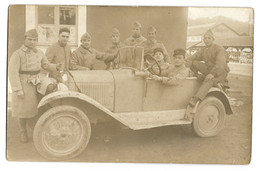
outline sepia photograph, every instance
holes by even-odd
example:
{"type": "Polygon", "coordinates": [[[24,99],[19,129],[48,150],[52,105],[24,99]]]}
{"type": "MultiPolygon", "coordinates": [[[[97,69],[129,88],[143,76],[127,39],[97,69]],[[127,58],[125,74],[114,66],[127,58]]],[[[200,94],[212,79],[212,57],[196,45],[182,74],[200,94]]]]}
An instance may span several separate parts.
{"type": "Polygon", "coordinates": [[[250,164],[252,148],[253,71],[254,55],[254,9],[250,7],[203,7],[181,6],[151,6],[59,5],[43,4],[37,5],[26,4],[22,5],[9,5],[8,12],[7,87],[6,138],[6,157],[7,161],[32,162],[145,163],[184,164],[212,164],[245,165],[250,164]]]}

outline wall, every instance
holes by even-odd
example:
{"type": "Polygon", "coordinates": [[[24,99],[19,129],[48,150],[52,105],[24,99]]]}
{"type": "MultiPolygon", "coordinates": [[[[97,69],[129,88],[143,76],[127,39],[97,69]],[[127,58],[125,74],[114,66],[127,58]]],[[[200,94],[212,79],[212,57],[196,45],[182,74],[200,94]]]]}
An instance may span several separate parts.
{"type": "Polygon", "coordinates": [[[187,21],[187,17],[188,9],[180,7],[119,7],[91,6],[87,6],[87,28],[88,32],[92,35],[92,46],[99,50],[103,50],[110,42],[111,31],[113,27],[117,27],[121,33],[121,40],[125,39],[131,35],[132,31],[131,31],[133,23],[136,20],[140,22],[143,26],[142,33],[146,38],[147,32],[147,28],[151,25],[157,28],[157,39],[162,41],[166,47],[171,57],[175,48],[186,48],[187,21]]]}
{"type": "Polygon", "coordinates": [[[25,27],[25,5],[10,5],[9,8],[9,14],[8,33],[8,62],[13,52],[19,48],[23,43],[24,39],[25,27]]]}

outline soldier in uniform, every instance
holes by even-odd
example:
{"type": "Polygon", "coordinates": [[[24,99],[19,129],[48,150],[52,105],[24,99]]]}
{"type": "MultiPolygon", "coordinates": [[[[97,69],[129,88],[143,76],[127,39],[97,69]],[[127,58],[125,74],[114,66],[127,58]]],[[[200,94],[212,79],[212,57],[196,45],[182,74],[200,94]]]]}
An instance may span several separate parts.
{"type": "MultiPolygon", "coordinates": [[[[70,35],[70,31],[68,28],[64,27],[61,27],[59,31],[58,42],[57,42],[52,45],[48,47],[45,54],[47,58],[51,63],[56,64],[62,63],[63,65],[63,71],[67,71],[69,68],[69,62],[71,54],[71,49],[69,45],[68,44],[69,37],[70,35]]],[[[57,81],[62,82],[61,78],[61,74],[58,72],[50,72],[49,76],[56,79],[57,81]]]]}
{"type": "Polygon", "coordinates": [[[161,48],[163,50],[165,62],[170,63],[171,63],[171,60],[164,45],[161,41],[157,40],[156,39],[156,28],[155,28],[152,26],[150,26],[147,31],[147,38],[149,38],[140,45],[144,47],[144,55],[152,55],[154,51],[154,49],[159,48],[161,48]]]}
{"type": "Polygon", "coordinates": [[[192,107],[196,105],[196,104],[199,100],[203,100],[207,94],[208,91],[211,87],[219,82],[226,83],[226,78],[229,71],[230,71],[226,60],[225,50],[223,47],[213,43],[215,39],[215,37],[212,31],[208,30],[204,35],[204,39],[203,40],[206,46],[206,47],[202,49],[187,59],[186,64],[194,72],[195,76],[198,75],[198,70],[205,78],[201,86],[198,91],[192,99],[190,100],[189,105],[192,107]]]}
{"type": "Polygon", "coordinates": [[[12,90],[12,116],[17,117],[20,130],[21,134],[20,138],[21,142],[27,142],[28,140],[26,125],[28,121],[37,115],[38,96],[37,92],[44,96],[47,93],[52,92],[55,88],[54,82],[39,71],[43,69],[50,71],[55,71],[60,70],[62,66],[59,63],[58,65],[50,64],[49,62],[41,50],[35,48],[38,40],[38,34],[35,28],[25,33],[25,40],[23,45],[19,49],[15,51],[11,57],[9,65],[9,77],[12,90]]]}
{"type": "MultiPolygon", "coordinates": [[[[153,57],[156,61],[160,67],[161,71],[161,74],[159,75],[165,76],[167,75],[169,70],[174,66],[170,64],[166,62],[165,63],[164,57],[165,59],[165,55],[163,49],[159,48],[155,48],[152,56],[148,55],[145,55],[144,57],[148,66],[151,65],[150,62],[153,63],[155,62],[153,61],[151,61],[150,58],[153,57]]],[[[153,66],[152,70],[155,71],[159,71],[159,70],[158,66],[154,65],[153,66]]]]}
{"type": "Polygon", "coordinates": [[[91,37],[89,33],[87,32],[81,36],[81,43],[82,43],[72,54],[70,61],[70,69],[73,70],[92,70],[93,68],[94,63],[96,59],[108,62],[114,60],[117,54],[111,54],[100,52],[95,49],[91,47],[91,37]]]}
{"type": "Polygon", "coordinates": [[[133,25],[133,30],[132,28],[133,34],[124,41],[124,44],[128,46],[135,46],[139,45],[145,41],[146,41],[146,38],[143,37],[141,33],[142,26],[141,25],[138,21],[135,21],[133,25]]]}
{"type": "Polygon", "coordinates": [[[175,61],[174,66],[175,67],[171,67],[164,75],[168,75],[166,76],[162,76],[162,77],[155,75],[152,76],[153,79],[160,81],[162,81],[163,84],[169,85],[173,85],[175,86],[179,84],[179,81],[184,79],[189,76],[190,72],[189,68],[186,68],[185,65],[185,57],[186,51],[183,49],[175,49],[174,52],[173,56],[175,61]]]}
{"type": "Polygon", "coordinates": [[[113,61],[105,61],[105,62],[107,65],[107,69],[113,69],[118,68],[118,65],[119,49],[125,46],[120,40],[120,33],[118,29],[117,28],[113,28],[111,38],[111,43],[107,48],[106,46],[105,53],[112,54],[116,57],[115,58],[113,61]]]}

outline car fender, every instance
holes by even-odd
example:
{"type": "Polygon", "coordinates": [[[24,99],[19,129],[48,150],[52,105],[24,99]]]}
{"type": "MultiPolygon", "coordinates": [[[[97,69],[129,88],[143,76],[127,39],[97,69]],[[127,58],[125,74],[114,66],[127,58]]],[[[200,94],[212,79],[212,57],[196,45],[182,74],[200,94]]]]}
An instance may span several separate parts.
{"type": "Polygon", "coordinates": [[[222,90],[216,87],[212,87],[208,92],[207,96],[213,96],[219,99],[223,104],[225,108],[226,114],[233,114],[232,108],[230,104],[229,98],[226,93],[222,90]]]}
{"type": "Polygon", "coordinates": [[[84,94],[78,92],[70,91],[58,91],[47,95],[42,98],[37,107],[38,107],[38,109],[44,106],[49,103],[59,99],[68,98],[73,98],[81,100],[89,104],[90,104],[99,109],[105,113],[109,115],[120,122],[124,124],[126,124],[124,120],[123,120],[118,116],[114,113],[112,112],[101,104],[95,100],[84,94]]]}
{"type": "MultiPolygon", "coordinates": [[[[210,96],[212,96],[218,98],[223,104],[225,108],[226,114],[233,114],[232,108],[230,104],[229,98],[228,97],[224,91],[216,87],[212,87],[208,92],[207,97],[210,96]]],[[[198,101],[195,106],[196,107],[191,107],[188,105],[186,109],[186,113],[185,111],[186,117],[184,118],[186,118],[191,121],[192,121],[192,117],[193,118],[195,113],[197,112],[199,105],[202,101],[198,101]]]]}

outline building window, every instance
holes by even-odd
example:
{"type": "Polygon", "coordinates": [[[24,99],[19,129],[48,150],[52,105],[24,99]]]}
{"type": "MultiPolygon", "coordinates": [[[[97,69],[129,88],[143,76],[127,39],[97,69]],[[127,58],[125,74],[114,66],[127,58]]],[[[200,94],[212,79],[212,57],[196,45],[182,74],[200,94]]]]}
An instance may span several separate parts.
{"type": "Polygon", "coordinates": [[[70,29],[70,35],[69,44],[72,45],[77,45],[77,7],[75,6],[37,6],[37,10],[36,11],[37,15],[36,19],[36,23],[39,36],[38,37],[39,45],[49,45],[55,42],[57,42],[59,29],[62,27],[66,27],[70,29]]]}

